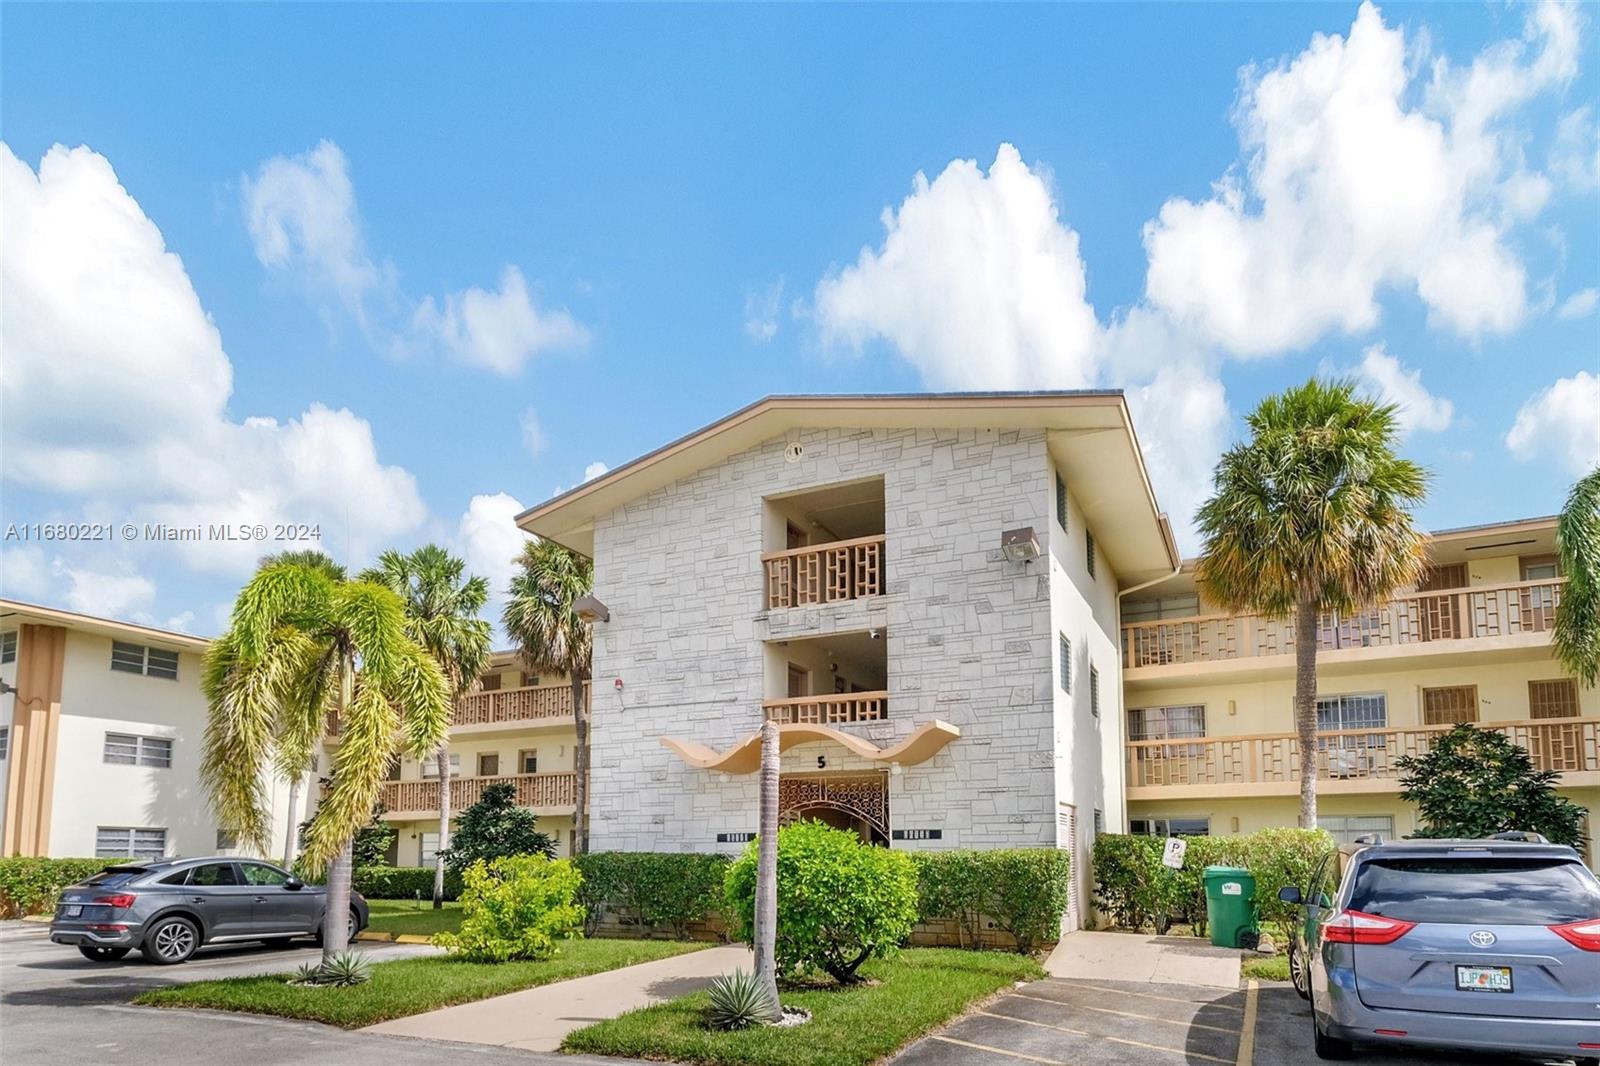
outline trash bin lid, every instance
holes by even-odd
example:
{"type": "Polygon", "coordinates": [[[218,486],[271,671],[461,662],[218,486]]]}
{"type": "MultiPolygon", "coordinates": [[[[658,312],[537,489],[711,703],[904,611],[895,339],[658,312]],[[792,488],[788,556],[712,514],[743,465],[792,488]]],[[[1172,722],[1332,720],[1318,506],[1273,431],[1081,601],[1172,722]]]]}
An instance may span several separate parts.
{"type": "Polygon", "coordinates": [[[1253,875],[1247,868],[1214,865],[1205,867],[1203,876],[1206,881],[1218,880],[1245,879],[1253,879],[1253,875]]]}

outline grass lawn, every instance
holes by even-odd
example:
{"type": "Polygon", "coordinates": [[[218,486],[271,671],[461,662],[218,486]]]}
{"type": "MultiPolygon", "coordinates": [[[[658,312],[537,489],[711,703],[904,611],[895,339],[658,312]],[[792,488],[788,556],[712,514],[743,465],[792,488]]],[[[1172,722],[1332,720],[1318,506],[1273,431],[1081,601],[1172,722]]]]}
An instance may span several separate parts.
{"type": "Polygon", "coordinates": [[[275,974],[197,982],[151,990],[134,1000],[142,1005],[230,1010],[312,1020],[353,1029],[385,1020],[676,955],[710,946],[702,943],[608,939],[567,941],[554,958],[539,962],[471,963],[440,955],[375,963],[370,981],[350,989],[290,986],[290,974],[275,974]]]}
{"type": "Polygon", "coordinates": [[[1263,957],[1245,957],[1242,966],[1242,976],[1247,979],[1286,981],[1290,980],[1288,959],[1286,953],[1273,956],[1263,957]]]}
{"type": "Polygon", "coordinates": [[[441,931],[457,931],[462,917],[460,903],[447,901],[440,910],[433,910],[431,901],[393,900],[369,900],[370,918],[369,931],[428,936],[441,931]]]}
{"type": "Polygon", "coordinates": [[[869,962],[860,972],[877,983],[845,987],[785,990],[780,997],[785,1005],[804,1007],[812,1012],[812,1021],[790,1029],[760,1028],[736,1032],[711,1031],[702,1023],[709,996],[703,991],[574,1031],[563,1041],[563,1051],[746,1066],[856,1066],[879,1059],[961,1012],[967,1005],[1020,981],[1044,976],[1041,967],[1031,958],[1014,954],[925,948],[904,950],[894,960],[869,962]]]}

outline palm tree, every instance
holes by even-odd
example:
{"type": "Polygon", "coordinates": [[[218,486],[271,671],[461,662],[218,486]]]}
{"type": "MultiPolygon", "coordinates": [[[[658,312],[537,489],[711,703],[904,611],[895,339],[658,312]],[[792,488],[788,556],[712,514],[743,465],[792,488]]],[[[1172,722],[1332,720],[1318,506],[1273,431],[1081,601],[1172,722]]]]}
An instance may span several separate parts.
{"type": "Polygon", "coordinates": [[[753,938],[755,979],[764,991],[772,1022],[782,1018],[776,982],[775,946],[776,942],[778,829],[779,811],[779,726],[774,720],[763,722],[761,733],[760,797],[759,803],[757,877],[753,938]]]}
{"type": "MultiPolygon", "coordinates": [[[[362,573],[362,579],[386,586],[401,596],[406,606],[406,624],[409,635],[432,655],[448,681],[453,701],[458,701],[475,684],[490,660],[490,623],[477,617],[488,599],[488,580],[478,576],[464,577],[465,564],[440,547],[429,544],[406,554],[391,550],[380,554],[377,566],[362,573]]],[[[433,907],[440,910],[444,902],[445,850],[449,846],[450,791],[448,734],[436,751],[439,786],[439,839],[435,857],[433,907]]]]}
{"type": "Polygon", "coordinates": [[[1557,545],[1562,571],[1567,578],[1556,613],[1553,641],[1559,660],[1587,687],[1594,686],[1600,674],[1600,465],[1573,485],[1557,523],[1557,545]]]}
{"type": "Polygon", "coordinates": [[[264,566],[238,594],[229,628],[207,651],[202,687],[211,705],[200,771],[221,824],[261,851],[269,835],[261,772],[285,748],[292,758],[315,749],[336,715],[341,741],[332,761],[332,784],[311,821],[302,859],[313,872],[327,872],[327,916],[323,930],[324,965],[347,948],[352,839],[372,814],[391,755],[402,749],[421,759],[434,751],[448,728],[451,701],[445,676],[428,652],[407,634],[404,604],[394,592],[373,582],[340,580],[323,566],[293,560],[264,566]]]}
{"type": "Polygon", "coordinates": [[[1394,407],[1356,396],[1352,382],[1315,380],[1264,399],[1246,421],[1252,438],[1225,451],[1214,474],[1214,494],[1197,512],[1197,524],[1206,542],[1196,575],[1206,595],[1225,611],[1293,618],[1296,667],[1294,706],[1299,743],[1302,828],[1317,826],[1317,763],[1316,664],[1319,616],[1324,612],[1349,613],[1370,607],[1421,577],[1425,563],[1425,541],[1415,528],[1410,508],[1425,496],[1427,475],[1419,465],[1396,454],[1397,430],[1394,407]]]}
{"type": "Polygon", "coordinates": [[[592,590],[593,576],[592,561],[549,540],[529,539],[516,561],[519,568],[510,581],[509,598],[503,613],[504,630],[517,645],[526,667],[535,672],[565,672],[570,680],[575,722],[575,855],[588,852],[588,747],[589,709],[584,698],[584,685],[591,676],[592,632],[590,624],[578,616],[573,605],[592,590]]]}

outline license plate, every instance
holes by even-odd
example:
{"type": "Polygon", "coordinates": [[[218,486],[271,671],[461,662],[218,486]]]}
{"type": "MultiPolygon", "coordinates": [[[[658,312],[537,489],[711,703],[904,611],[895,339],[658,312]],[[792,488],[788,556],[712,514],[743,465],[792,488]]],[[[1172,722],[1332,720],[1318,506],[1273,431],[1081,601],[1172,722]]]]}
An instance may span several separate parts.
{"type": "Polygon", "coordinates": [[[1495,966],[1477,966],[1457,965],[1456,970],[1456,987],[1460,990],[1479,992],[1494,992],[1511,993],[1513,989],[1512,967],[1495,966]]]}
{"type": "Polygon", "coordinates": [[[63,917],[77,917],[82,914],[82,905],[65,905],[63,908],[63,917]]]}

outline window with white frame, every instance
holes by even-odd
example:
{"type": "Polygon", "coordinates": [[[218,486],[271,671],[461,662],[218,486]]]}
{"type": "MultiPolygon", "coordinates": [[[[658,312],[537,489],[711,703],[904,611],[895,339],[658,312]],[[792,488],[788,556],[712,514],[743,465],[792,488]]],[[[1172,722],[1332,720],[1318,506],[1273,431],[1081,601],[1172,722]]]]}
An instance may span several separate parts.
{"type": "MultiPolygon", "coordinates": [[[[1316,706],[1319,732],[1358,730],[1371,728],[1381,730],[1387,728],[1387,706],[1385,693],[1370,693],[1319,697],[1316,706]]],[[[1328,748],[1354,750],[1386,747],[1387,737],[1380,732],[1369,735],[1320,738],[1319,747],[1324,750],[1328,748]]]]}
{"type": "Polygon", "coordinates": [[[8,758],[9,752],[9,726],[0,726],[0,760],[4,760],[8,758]]]}
{"type": "Polygon", "coordinates": [[[1209,836],[1209,818],[1140,818],[1129,820],[1130,834],[1164,837],[1173,836],[1209,836]]]}
{"type": "Polygon", "coordinates": [[[111,670],[171,680],[176,680],[178,676],[178,652],[118,641],[112,641],[111,670]]]}
{"type": "Polygon", "coordinates": [[[103,760],[106,764],[170,768],[173,742],[170,738],[143,736],[107,732],[104,737],[103,760]]]}
{"type": "Polygon", "coordinates": [[[420,835],[420,865],[424,867],[432,867],[435,863],[439,845],[440,835],[437,831],[431,832],[424,831],[420,835]]]}
{"type": "Polygon", "coordinates": [[[1356,838],[1376,834],[1381,835],[1384,840],[1393,839],[1394,820],[1392,815],[1371,815],[1329,816],[1318,814],[1318,827],[1327,831],[1339,845],[1357,843],[1356,838]]]}
{"type": "Polygon", "coordinates": [[[166,857],[166,828],[110,827],[101,826],[96,829],[95,858],[112,858],[157,859],[166,857]]]}
{"type": "Polygon", "coordinates": [[[18,640],[18,631],[13,630],[0,633],[0,664],[6,664],[14,662],[17,658],[18,640]]]}
{"type": "Polygon", "coordinates": [[[1203,738],[1206,734],[1205,705],[1176,705],[1132,709],[1128,710],[1129,740],[1147,740],[1203,738]]]}
{"type": "MultiPolygon", "coordinates": [[[[421,770],[423,778],[438,778],[438,764],[436,756],[431,756],[421,761],[421,770]]],[[[450,772],[451,777],[460,775],[460,762],[461,758],[459,753],[450,753],[448,757],[450,772]]]]}

